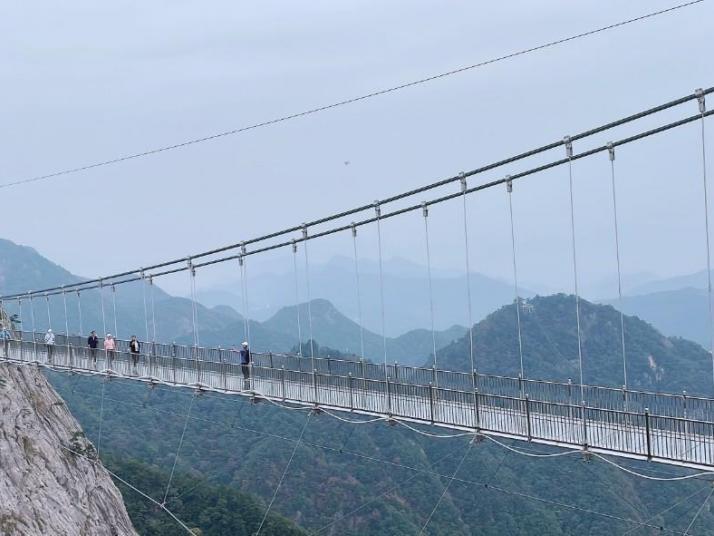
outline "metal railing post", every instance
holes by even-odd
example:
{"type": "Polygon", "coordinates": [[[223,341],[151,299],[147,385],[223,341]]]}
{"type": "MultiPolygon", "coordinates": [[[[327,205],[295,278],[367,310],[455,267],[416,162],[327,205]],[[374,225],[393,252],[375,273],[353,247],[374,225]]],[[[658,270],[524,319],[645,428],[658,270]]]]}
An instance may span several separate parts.
{"type": "Polygon", "coordinates": [[[221,377],[224,390],[227,390],[227,365],[226,361],[224,357],[224,350],[219,347],[218,351],[221,370],[221,377]]]}
{"type": "Polygon", "coordinates": [[[354,379],[351,372],[348,373],[349,391],[349,397],[350,411],[354,411],[353,394],[353,383],[354,379]]]}
{"type": "Polygon", "coordinates": [[[527,435],[528,441],[532,441],[532,431],[530,413],[530,403],[529,396],[526,394],[524,398],[525,411],[527,423],[527,435]]]}
{"type": "Polygon", "coordinates": [[[518,389],[520,398],[523,399],[524,397],[523,379],[521,374],[519,373],[517,378],[518,380],[518,389]]]}
{"type": "Polygon", "coordinates": [[[273,357],[273,356],[272,352],[269,352],[269,366],[272,370],[274,368],[273,357]]]}
{"type": "Polygon", "coordinates": [[[573,413],[572,390],[572,379],[568,378],[567,386],[568,402],[568,408],[569,418],[572,422],[573,417],[573,413]]]}
{"type": "Polygon", "coordinates": [[[587,450],[588,446],[587,426],[586,423],[586,405],[584,399],[581,403],[582,419],[583,444],[584,449],[587,450]]]}
{"type": "Polygon", "coordinates": [[[390,378],[388,375],[386,378],[386,383],[387,405],[387,413],[391,418],[392,412],[391,396],[390,383],[390,378]]]}
{"type": "Polygon", "coordinates": [[[281,367],[281,382],[282,396],[282,400],[285,401],[286,399],[286,395],[285,374],[285,367],[284,363],[281,367]]]}
{"type": "Polygon", "coordinates": [[[399,381],[398,364],[398,363],[396,360],[394,363],[394,373],[395,381],[399,381]]]}
{"type": "Polygon", "coordinates": [[[326,358],[328,373],[330,375],[332,375],[331,359],[329,356],[326,358]]]}
{"type": "Polygon", "coordinates": [[[318,403],[318,399],[317,378],[317,369],[313,369],[313,378],[314,398],[314,404],[317,405],[318,403]]]}
{"type": "Polygon", "coordinates": [[[434,385],[430,381],[429,386],[430,410],[430,420],[433,425],[435,421],[434,414],[434,385]]]}
{"type": "Polygon", "coordinates": [[[647,459],[650,460],[652,459],[651,445],[650,428],[650,421],[649,408],[645,408],[644,416],[645,416],[646,443],[647,453],[647,459]]]}
{"type": "Polygon", "coordinates": [[[177,359],[176,354],[176,344],[172,342],[172,369],[173,383],[175,384],[177,383],[176,376],[176,367],[177,369],[176,362],[177,359]]]}
{"type": "Polygon", "coordinates": [[[479,392],[478,388],[474,388],[474,402],[475,424],[475,428],[478,432],[481,428],[480,423],[479,398],[479,392]]]}
{"type": "Polygon", "coordinates": [[[360,375],[363,380],[365,379],[364,366],[364,360],[361,356],[359,360],[360,366],[360,375]]]}

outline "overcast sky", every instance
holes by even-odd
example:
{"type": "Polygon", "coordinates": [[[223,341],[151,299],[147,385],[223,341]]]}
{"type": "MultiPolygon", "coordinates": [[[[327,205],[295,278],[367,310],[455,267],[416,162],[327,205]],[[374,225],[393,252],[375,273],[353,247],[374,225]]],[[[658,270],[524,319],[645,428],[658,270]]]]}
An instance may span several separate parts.
{"type": "MultiPolygon", "coordinates": [[[[692,92],[695,88],[713,86],[711,40],[714,3],[707,2],[657,18],[324,113],[179,150],[40,183],[0,190],[3,216],[0,236],[31,246],[77,274],[96,276],[224,245],[376,199],[458,173],[692,92]]],[[[139,2],[5,3],[0,18],[0,155],[0,183],[60,170],[242,126],[452,69],[674,5],[673,0],[521,1],[484,2],[407,0],[387,2],[353,1],[273,2],[139,2]]],[[[698,123],[618,151],[617,164],[624,272],[671,275],[701,270],[705,264],[699,127],[698,123]]],[[[519,270],[524,281],[556,289],[571,289],[567,168],[558,168],[516,185],[514,194],[519,270]]],[[[602,155],[574,166],[579,269],[584,286],[615,274],[608,158],[602,155]]],[[[472,269],[508,280],[511,273],[506,194],[501,187],[468,200],[472,269]]],[[[431,209],[433,263],[446,270],[463,269],[461,206],[458,202],[431,209]]],[[[417,213],[383,224],[385,254],[424,262],[423,221],[417,213]]],[[[577,146],[577,150],[696,112],[696,102],[672,112],[577,146]]],[[[315,260],[352,252],[348,233],[309,245],[315,260]]],[[[490,180],[563,155],[560,149],[543,158],[501,169],[471,183],[490,180]]],[[[377,257],[374,230],[360,232],[360,250],[365,257],[377,257]]],[[[285,270],[283,254],[259,262],[260,269],[285,270]]],[[[229,268],[206,272],[204,285],[221,280],[229,268]]]]}

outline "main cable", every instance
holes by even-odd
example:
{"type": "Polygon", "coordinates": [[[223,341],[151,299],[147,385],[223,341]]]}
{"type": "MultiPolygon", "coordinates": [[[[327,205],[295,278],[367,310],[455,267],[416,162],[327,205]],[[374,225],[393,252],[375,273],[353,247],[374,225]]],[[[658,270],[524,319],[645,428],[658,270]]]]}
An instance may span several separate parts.
{"type": "Polygon", "coordinates": [[[351,104],[448,77],[457,74],[531,53],[606,31],[685,8],[702,2],[705,0],[695,0],[650,13],[549,42],[441,73],[351,98],[242,127],[169,145],[151,149],[73,168],[27,178],[13,180],[0,184],[0,189],[46,180],[57,177],[73,174],[186,147],[303,117],[351,104]]]}

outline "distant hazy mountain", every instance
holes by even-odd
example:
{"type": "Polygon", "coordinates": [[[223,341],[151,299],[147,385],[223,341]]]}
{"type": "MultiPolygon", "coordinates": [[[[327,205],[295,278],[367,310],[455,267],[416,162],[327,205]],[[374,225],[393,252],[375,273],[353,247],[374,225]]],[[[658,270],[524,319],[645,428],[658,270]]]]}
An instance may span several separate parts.
{"type": "MultiPolygon", "coordinates": [[[[708,352],[695,343],[676,337],[665,337],[650,325],[638,318],[627,316],[625,320],[626,349],[629,385],[635,388],[678,392],[684,389],[706,395],[711,394],[711,358],[708,352]]],[[[570,378],[577,382],[579,375],[577,336],[574,296],[560,295],[531,298],[521,320],[525,374],[530,377],[564,381],[570,378]]],[[[580,307],[584,382],[591,384],[621,386],[623,381],[619,312],[612,307],[581,300],[580,307]]],[[[519,371],[519,353],[516,333],[515,310],[513,303],[496,311],[474,327],[474,339],[477,368],[491,373],[515,376],[519,371]]],[[[441,350],[441,362],[447,367],[458,370],[470,370],[468,340],[464,337],[441,350]]]]}
{"type": "Polygon", "coordinates": [[[622,304],[617,300],[610,300],[603,302],[621,310],[626,314],[636,316],[650,323],[664,334],[670,336],[679,336],[696,342],[709,349],[711,328],[709,323],[708,302],[708,295],[706,290],[695,288],[683,288],[683,289],[655,292],[648,294],[623,297],[622,304]]]}
{"type": "MultiPolygon", "coordinates": [[[[82,278],[53,263],[31,248],[17,245],[7,240],[0,240],[0,294],[9,294],[79,282],[82,278]]],[[[346,353],[360,354],[360,329],[358,324],[344,315],[331,303],[321,298],[311,301],[313,336],[318,343],[346,353]]],[[[233,308],[223,304],[208,308],[199,304],[197,314],[200,345],[238,346],[246,337],[244,317],[233,308]]],[[[193,344],[192,303],[187,298],[173,297],[155,286],[154,293],[157,340],[193,344]]],[[[250,339],[255,350],[286,352],[298,344],[298,338],[296,306],[291,305],[278,311],[264,322],[250,320],[250,339]]],[[[146,319],[144,313],[144,289],[140,282],[116,286],[116,294],[118,335],[123,338],[135,333],[141,341],[146,339],[146,319]]],[[[387,339],[388,360],[407,364],[423,364],[433,353],[431,330],[412,329],[398,337],[387,339]]],[[[97,290],[82,292],[81,301],[84,334],[93,329],[101,333],[106,322],[106,332],[115,332],[114,312],[111,288],[104,290],[105,322],[102,321],[100,294],[97,290]]],[[[47,304],[44,298],[34,298],[35,326],[39,331],[47,329],[50,319],[56,332],[65,332],[64,300],[59,296],[50,299],[50,318],[47,314],[47,304]]],[[[384,357],[382,336],[364,329],[365,358],[382,361],[384,357]]],[[[68,330],[73,334],[80,333],[78,300],[75,293],[67,293],[68,330]]],[[[437,350],[462,335],[467,328],[454,325],[435,333],[437,350]]],[[[310,336],[306,302],[299,305],[301,318],[302,340],[307,341],[310,336]]],[[[29,301],[24,299],[22,319],[26,330],[32,329],[29,301]]],[[[404,260],[390,265],[392,270],[402,266],[407,272],[416,270],[404,260]]],[[[12,313],[17,312],[17,303],[13,301],[3,305],[12,313]]],[[[153,324],[149,310],[149,339],[153,334],[153,324]]],[[[146,288],[147,301],[150,305],[150,289],[146,288]]]]}
{"type": "Polygon", "coordinates": [[[694,288],[703,289],[707,288],[707,274],[706,269],[698,272],[667,278],[661,278],[652,280],[646,283],[627,288],[625,292],[629,295],[638,295],[690,288],[694,288]]]}
{"type": "MultiPolygon", "coordinates": [[[[428,283],[426,267],[405,260],[397,259],[385,262],[384,275],[385,323],[387,335],[394,336],[416,328],[426,328],[430,326],[428,283]]],[[[355,282],[355,270],[353,260],[343,257],[335,257],[325,264],[312,266],[310,272],[311,297],[328,300],[353,321],[358,321],[359,315],[355,282]]],[[[251,274],[249,280],[249,317],[265,321],[282,308],[295,303],[295,278],[292,272],[281,274],[251,274]]],[[[434,315],[436,328],[442,330],[458,325],[467,325],[466,276],[441,270],[433,272],[434,315]]],[[[470,278],[473,308],[473,321],[476,322],[495,309],[513,301],[513,288],[510,284],[472,272],[470,278]]],[[[381,319],[378,268],[374,262],[365,260],[360,263],[360,288],[362,304],[362,325],[376,333],[381,332],[381,319]]],[[[207,306],[227,304],[242,312],[240,285],[237,281],[231,285],[202,289],[198,296],[199,300],[207,306]]],[[[302,302],[304,297],[305,280],[302,271],[298,277],[302,302]]],[[[521,296],[531,296],[532,292],[522,289],[521,296]]]]}

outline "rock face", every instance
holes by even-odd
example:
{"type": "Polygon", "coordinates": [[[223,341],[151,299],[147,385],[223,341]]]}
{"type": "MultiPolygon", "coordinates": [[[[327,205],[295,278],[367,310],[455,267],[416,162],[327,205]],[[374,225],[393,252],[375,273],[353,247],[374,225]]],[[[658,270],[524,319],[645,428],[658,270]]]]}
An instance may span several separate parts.
{"type": "Polygon", "coordinates": [[[16,366],[0,362],[0,534],[7,536],[61,535],[66,536],[120,536],[136,534],[125,508],[121,494],[102,465],[97,461],[94,447],[84,436],[78,423],[69,412],[64,403],[37,369],[29,366],[16,366]],[[67,449],[82,453],[85,457],[73,453],[67,449]]]}

